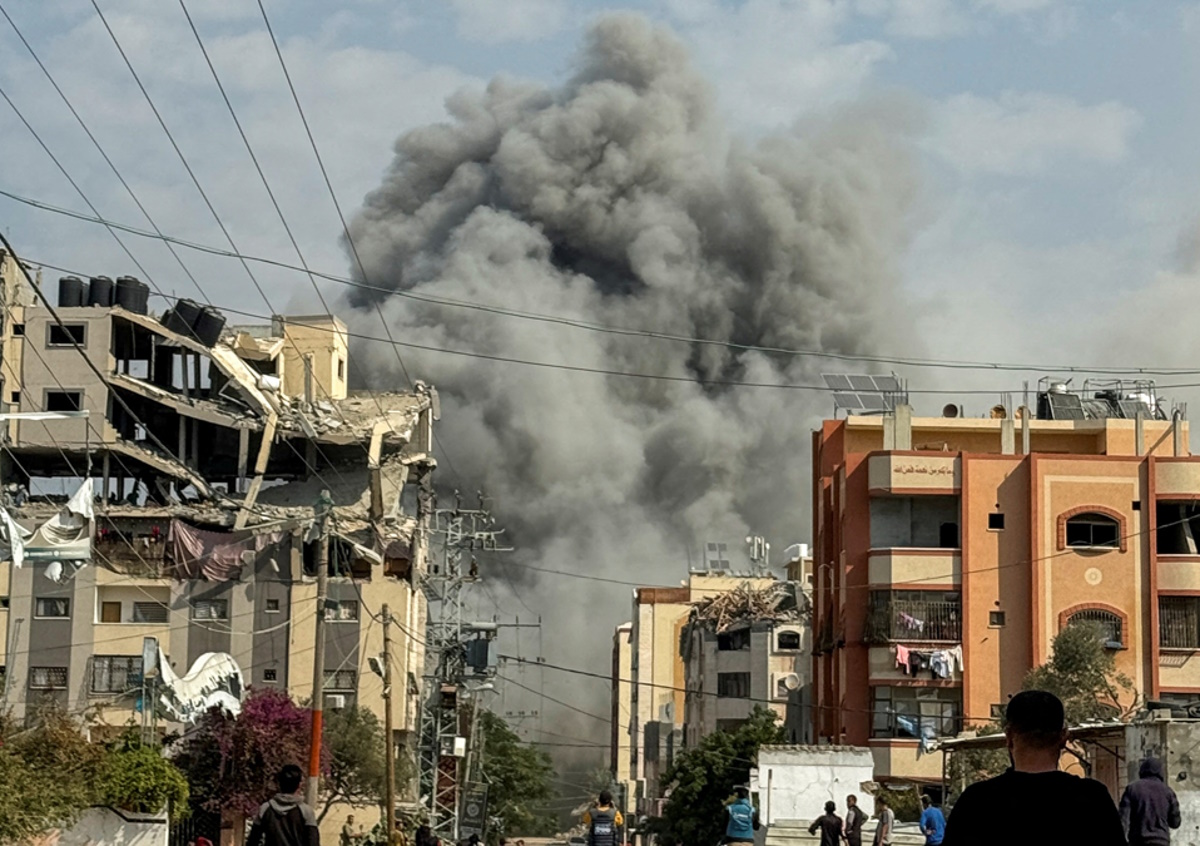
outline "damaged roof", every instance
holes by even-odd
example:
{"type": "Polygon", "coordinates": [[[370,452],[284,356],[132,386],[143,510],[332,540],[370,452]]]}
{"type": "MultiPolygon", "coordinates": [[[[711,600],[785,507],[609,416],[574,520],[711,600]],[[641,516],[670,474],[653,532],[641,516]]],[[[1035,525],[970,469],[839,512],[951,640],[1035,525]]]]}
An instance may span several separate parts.
{"type": "Polygon", "coordinates": [[[793,622],[805,618],[809,610],[808,601],[802,592],[798,593],[795,582],[777,581],[757,590],[748,582],[729,591],[694,602],[690,615],[691,623],[712,628],[718,633],[723,633],[735,627],[756,622],[793,622]]]}

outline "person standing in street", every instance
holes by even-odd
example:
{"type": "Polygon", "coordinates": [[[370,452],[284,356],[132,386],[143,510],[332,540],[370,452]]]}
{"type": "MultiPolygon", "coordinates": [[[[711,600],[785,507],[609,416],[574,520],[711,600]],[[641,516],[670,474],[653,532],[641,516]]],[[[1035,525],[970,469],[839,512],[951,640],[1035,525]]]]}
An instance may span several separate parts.
{"type": "Polygon", "coordinates": [[[1011,765],[1005,774],[968,786],[956,802],[947,821],[942,846],[1010,846],[1026,842],[1039,843],[1049,842],[1095,846],[1124,846],[1126,839],[1116,806],[1103,783],[1058,771],[1059,761],[1069,739],[1062,701],[1048,691],[1030,690],[1015,694],[1006,707],[1004,729],[1011,765]]]}
{"type": "Polygon", "coordinates": [[[862,846],[862,829],[868,816],[858,805],[856,796],[852,794],[847,796],[847,810],[844,822],[844,838],[849,846],[862,846]]]}
{"type": "Polygon", "coordinates": [[[321,846],[318,823],[312,808],[301,801],[297,794],[304,780],[303,772],[298,765],[284,765],[275,778],[278,791],[270,800],[262,805],[253,822],[246,846],[321,846]]]}
{"type": "Polygon", "coordinates": [[[836,815],[836,804],[832,801],[827,801],[824,805],[825,813],[811,824],[808,830],[810,835],[816,834],[819,829],[821,835],[820,846],[839,846],[843,825],[842,819],[836,815]]]}
{"type": "Polygon", "coordinates": [[[736,800],[726,807],[728,819],[724,843],[754,843],[754,832],[758,830],[760,826],[759,816],[749,799],[749,790],[744,787],[736,787],[736,800]]]}
{"type": "Polygon", "coordinates": [[[1123,826],[1131,846],[1170,846],[1170,830],[1179,828],[1181,824],[1180,806],[1175,792],[1165,783],[1162,762],[1155,758],[1146,758],[1140,764],[1139,779],[1128,785],[1121,799],[1119,810],[1123,826]]]}
{"type": "Polygon", "coordinates": [[[878,821],[873,842],[875,846],[892,846],[895,820],[894,815],[885,796],[876,796],[876,816],[878,821]]]}
{"type": "Polygon", "coordinates": [[[925,835],[927,846],[940,846],[943,841],[945,825],[945,821],[942,811],[932,804],[931,796],[922,795],[920,800],[922,805],[922,812],[919,823],[921,831],[925,835]]]}
{"type": "Polygon", "coordinates": [[[582,821],[588,832],[588,846],[620,846],[621,841],[620,830],[625,823],[620,812],[614,807],[611,792],[607,790],[599,792],[597,804],[583,813],[582,821]]]}

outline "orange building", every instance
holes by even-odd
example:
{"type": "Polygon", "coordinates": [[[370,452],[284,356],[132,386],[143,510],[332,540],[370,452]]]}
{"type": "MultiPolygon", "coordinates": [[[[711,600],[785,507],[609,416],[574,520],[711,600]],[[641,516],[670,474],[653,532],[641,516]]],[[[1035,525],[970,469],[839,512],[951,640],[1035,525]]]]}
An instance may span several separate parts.
{"type": "Polygon", "coordinates": [[[1200,458],[1189,456],[1187,421],[1163,412],[1149,385],[1077,395],[1059,384],[1039,394],[1036,414],[997,408],[989,419],[948,418],[914,418],[905,404],[886,415],[827,420],[814,435],[814,568],[815,734],[819,741],[871,747],[878,778],[932,784],[941,782],[942,755],[922,753],[922,740],[948,736],[996,717],[1030,668],[1046,661],[1054,635],[1071,620],[1084,619],[1102,623],[1118,666],[1147,698],[1167,699],[1200,693],[1200,458]]]}

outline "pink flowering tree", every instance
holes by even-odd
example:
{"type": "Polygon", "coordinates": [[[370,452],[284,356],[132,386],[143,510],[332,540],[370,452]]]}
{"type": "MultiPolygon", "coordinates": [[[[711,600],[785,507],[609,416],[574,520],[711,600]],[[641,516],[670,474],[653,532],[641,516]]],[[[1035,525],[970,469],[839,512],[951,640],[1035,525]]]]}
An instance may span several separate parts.
{"type": "MultiPolygon", "coordinates": [[[[252,816],[275,791],[274,776],[285,765],[296,764],[306,771],[309,758],[311,720],[309,711],[296,704],[286,692],[265,688],[251,691],[243,703],[241,714],[235,718],[218,708],[211,709],[176,744],[175,764],[187,774],[193,805],[208,811],[252,816]]],[[[323,767],[327,768],[327,751],[323,750],[323,767]]]]}

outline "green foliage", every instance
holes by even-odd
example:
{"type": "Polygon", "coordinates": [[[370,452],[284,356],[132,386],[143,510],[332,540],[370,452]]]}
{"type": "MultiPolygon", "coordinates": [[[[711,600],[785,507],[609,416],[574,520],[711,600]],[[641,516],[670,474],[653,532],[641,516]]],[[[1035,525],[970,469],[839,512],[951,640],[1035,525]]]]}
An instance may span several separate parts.
{"type": "Polygon", "coordinates": [[[483,752],[482,770],[489,785],[488,804],[489,814],[500,819],[502,831],[530,836],[548,836],[555,833],[557,821],[554,815],[546,806],[555,793],[551,785],[554,773],[550,757],[544,751],[524,744],[516,733],[499,717],[487,711],[479,710],[477,714],[480,724],[483,752]]]}
{"type": "MultiPolygon", "coordinates": [[[[947,781],[951,794],[947,799],[947,808],[953,804],[953,800],[972,784],[1002,774],[1008,767],[1010,763],[1006,747],[998,749],[981,749],[956,751],[949,754],[946,764],[947,781]]],[[[998,723],[991,723],[979,729],[978,734],[982,736],[997,734],[1003,730],[998,723]]]]}
{"type": "Polygon", "coordinates": [[[661,784],[671,786],[671,794],[661,818],[652,825],[663,846],[716,843],[724,835],[726,824],[724,806],[733,796],[735,787],[747,783],[760,746],[784,742],[784,733],[773,711],[757,706],[750,719],[734,732],[715,732],[701,739],[699,745],[681,752],[662,777],[661,784]]]}
{"type": "Polygon", "coordinates": [[[24,729],[5,719],[0,729],[2,740],[0,747],[0,843],[19,842],[52,829],[70,826],[83,810],[95,803],[94,778],[103,750],[87,742],[73,719],[60,709],[51,707],[38,714],[32,728],[24,729]]]}
{"type": "Polygon", "coordinates": [[[112,807],[138,813],[156,813],[169,807],[173,819],[185,815],[188,809],[189,788],[183,773],[171,762],[163,758],[159,750],[137,744],[125,743],[107,752],[101,763],[97,776],[96,789],[101,802],[112,807]]]}
{"type": "MultiPolygon", "coordinates": [[[[386,796],[386,750],[388,746],[382,724],[372,711],[362,707],[354,707],[328,713],[324,727],[324,743],[329,756],[329,772],[323,783],[323,805],[317,817],[323,820],[335,802],[346,802],[362,805],[384,803],[386,796]]],[[[401,795],[414,773],[414,765],[402,754],[396,761],[395,788],[397,795],[401,795]]]]}
{"type": "Polygon", "coordinates": [[[1137,708],[1137,698],[1132,681],[1116,669],[1114,653],[1106,648],[1102,629],[1095,623],[1079,622],[1066,627],[1053,639],[1051,657],[1047,663],[1032,670],[1025,679],[1024,688],[1047,690],[1057,695],[1064,703],[1068,724],[1073,725],[1090,721],[1119,719],[1137,708]]]}
{"type": "Polygon", "coordinates": [[[906,788],[891,789],[881,786],[875,795],[884,797],[888,802],[897,822],[915,822],[919,821],[922,810],[919,793],[915,786],[905,787],[906,788]]]}

